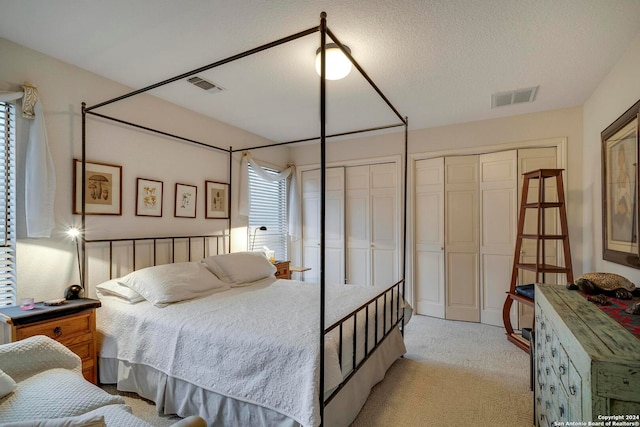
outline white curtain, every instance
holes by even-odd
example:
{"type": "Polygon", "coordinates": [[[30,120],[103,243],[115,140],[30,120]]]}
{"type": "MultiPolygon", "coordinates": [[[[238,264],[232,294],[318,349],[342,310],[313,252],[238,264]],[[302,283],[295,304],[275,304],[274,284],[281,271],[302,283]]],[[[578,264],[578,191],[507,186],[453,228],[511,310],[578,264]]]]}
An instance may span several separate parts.
{"type": "Polygon", "coordinates": [[[42,104],[37,98],[37,90],[34,86],[25,84],[22,92],[0,92],[0,101],[7,102],[15,101],[22,98],[22,109],[23,117],[30,120],[29,135],[26,153],[25,184],[25,206],[27,237],[35,238],[50,237],[54,226],[54,206],[56,183],[56,177],[53,162],[48,144],[42,104]]]}
{"type": "Polygon", "coordinates": [[[264,166],[258,161],[251,157],[250,153],[244,152],[241,161],[239,189],[238,215],[247,217],[249,213],[249,188],[248,167],[249,163],[258,176],[268,181],[275,182],[285,180],[290,177],[288,196],[288,232],[291,240],[294,241],[301,239],[301,224],[300,205],[295,166],[291,164],[285,169],[276,174],[270,172],[266,172],[265,169],[271,169],[264,166]]]}

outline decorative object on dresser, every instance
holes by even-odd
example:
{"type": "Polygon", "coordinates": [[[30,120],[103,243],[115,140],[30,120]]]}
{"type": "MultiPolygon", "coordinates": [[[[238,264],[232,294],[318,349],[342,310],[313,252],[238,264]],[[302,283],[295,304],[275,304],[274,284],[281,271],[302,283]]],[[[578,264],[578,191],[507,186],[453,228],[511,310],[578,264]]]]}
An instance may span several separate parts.
{"type": "Polygon", "coordinates": [[[580,291],[586,294],[599,294],[603,293],[621,299],[629,300],[633,297],[632,293],[636,290],[636,286],[623,276],[611,273],[587,273],[582,275],[576,280],[576,284],[580,291]]]}
{"type": "Polygon", "coordinates": [[[603,259],[609,261],[636,268],[640,268],[640,241],[637,226],[640,220],[638,205],[638,171],[637,166],[640,162],[640,154],[638,137],[640,110],[639,100],[601,133],[602,147],[602,209],[603,259]]]}
{"type": "Polygon", "coordinates": [[[573,274],[564,193],[564,189],[562,175],[563,169],[540,169],[524,173],[523,183],[512,272],[510,286],[503,308],[503,320],[508,340],[512,342],[525,351],[529,351],[530,343],[519,334],[515,332],[511,322],[511,307],[514,300],[524,304],[533,305],[534,301],[533,295],[527,295],[524,291],[526,287],[517,287],[519,270],[527,270],[535,273],[535,281],[545,283],[545,273],[565,274],[568,283],[573,282],[573,274]],[[547,241],[555,242],[562,241],[565,267],[546,264],[547,241]],[[521,263],[520,258],[523,239],[531,239],[536,241],[536,250],[535,263],[521,263]],[[532,234],[525,232],[525,217],[528,210],[535,210],[537,214],[537,231],[532,234]],[[553,215],[553,220],[558,219],[560,224],[560,233],[551,234],[545,224],[549,220],[548,209],[557,209],[557,215],[553,215]],[[545,185],[546,181],[555,177],[557,200],[547,201],[545,185]],[[538,181],[538,191],[537,200],[533,202],[528,202],[528,192],[533,179],[538,181]]]}
{"type": "Polygon", "coordinates": [[[142,178],[137,178],[136,199],[136,216],[141,216],[162,217],[163,207],[163,182],[157,180],[142,178]]]}
{"type": "Polygon", "coordinates": [[[175,186],[175,202],[174,215],[175,217],[196,218],[197,192],[197,187],[191,185],[176,183],[175,186]]]}
{"type": "Polygon", "coordinates": [[[63,344],[82,359],[82,373],[87,380],[95,384],[97,380],[96,341],[96,323],[95,310],[101,306],[100,300],[84,299],[67,300],[63,305],[49,306],[41,302],[35,304],[34,310],[22,311],[16,306],[0,308],[0,325],[4,330],[4,336],[12,341],[17,341],[36,335],[45,335],[63,344]]]}
{"type": "Polygon", "coordinates": [[[84,187],[82,184],[82,161],[74,158],[73,181],[73,214],[82,214],[82,200],[83,194],[85,199],[85,214],[92,215],[122,215],[122,166],[108,164],[95,162],[86,162],[86,177],[84,187]]]}
{"type": "Polygon", "coordinates": [[[550,426],[558,423],[599,421],[603,420],[602,416],[640,414],[640,340],[602,310],[585,299],[580,293],[570,291],[561,286],[538,284],[536,288],[535,317],[536,340],[535,345],[535,378],[534,401],[537,426],[550,426]]]}
{"type": "Polygon", "coordinates": [[[285,279],[290,280],[291,278],[290,261],[275,261],[274,265],[275,265],[277,269],[275,273],[275,277],[279,279],[285,279]]]}

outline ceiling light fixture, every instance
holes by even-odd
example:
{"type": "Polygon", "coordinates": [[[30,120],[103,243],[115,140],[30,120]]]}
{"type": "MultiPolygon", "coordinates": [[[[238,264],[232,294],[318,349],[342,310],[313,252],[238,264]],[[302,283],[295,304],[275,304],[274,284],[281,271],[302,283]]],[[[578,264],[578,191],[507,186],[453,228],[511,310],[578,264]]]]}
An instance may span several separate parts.
{"type": "MultiPolygon", "coordinates": [[[[344,78],[350,73],[352,66],[351,62],[342,51],[338,45],[334,43],[329,43],[325,45],[326,73],[326,80],[338,80],[344,78]]],[[[315,67],[318,75],[321,75],[321,48],[318,48],[316,52],[316,58],[315,67]]],[[[351,55],[351,50],[345,45],[343,45],[344,49],[351,55]]]]}

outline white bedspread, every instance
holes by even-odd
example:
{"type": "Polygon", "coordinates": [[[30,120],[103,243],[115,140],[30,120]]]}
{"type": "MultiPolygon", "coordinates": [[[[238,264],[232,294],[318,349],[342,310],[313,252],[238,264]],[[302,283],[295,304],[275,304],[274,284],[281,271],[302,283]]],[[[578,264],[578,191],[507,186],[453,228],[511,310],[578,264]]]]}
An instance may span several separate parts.
{"type": "MultiPolygon", "coordinates": [[[[278,411],[305,426],[319,425],[318,383],[319,363],[319,287],[301,282],[279,280],[270,285],[264,283],[248,288],[236,289],[181,303],[176,303],[164,308],[157,308],[146,302],[130,305],[104,299],[102,308],[98,312],[98,329],[104,336],[101,352],[102,357],[116,358],[133,363],[149,365],[173,377],[185,380],[211,391],[278,411]]],[[[326,325],[330,325],[379,293],[381,288],[350,285],[327,286],[326,325]]],[[[338,345],[334,338],[325,343],[325,391],[335,387],[342,379],[337,353],[338,345]]]]}

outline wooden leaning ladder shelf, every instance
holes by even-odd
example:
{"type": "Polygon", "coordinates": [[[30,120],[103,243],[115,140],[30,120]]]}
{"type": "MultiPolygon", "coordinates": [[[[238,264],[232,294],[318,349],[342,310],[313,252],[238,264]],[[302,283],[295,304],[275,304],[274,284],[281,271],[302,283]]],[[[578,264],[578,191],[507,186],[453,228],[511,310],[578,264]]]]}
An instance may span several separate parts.
{"type": "Polygon", "coordinates": [[[535,273],[535,282],[543,284],[545,273],[566,274],[567,283],[573,282],[573,275],[568,230],[562,174],[563,169],[539,169],[524,174],[521,202],[519,215],[512,273],[510,287],[503,309],[503,319],[508,340],[523,350],[529,353],[529,342],[519,334],[515,333],[511,323],[510,311],[514,300],[519,302],[533,306],[534,300],[516,292],[519,270],[527,270],[535,273]],[[562,240],[565,267],[545,264],[545,240],[562,240]],[[535,263],[520,263],[520,255],[523,239],[532,239],[536,241],[536,258],[535,263]],[[560,234],[546,234],[545,209],[558,209],[560,224],[560,234]],[[525,216],[528,210],[537,210],[537,234],[524,234],[525,216]],[[557,202],[545,202],[545,180],[555,178],[557,191],[557,202]],[[531,180],[539,180],[538,193],[538,202],[527,203],[529,187],[531,180]],[[542,281],[539,280],[542,274],[542,281]]]}

